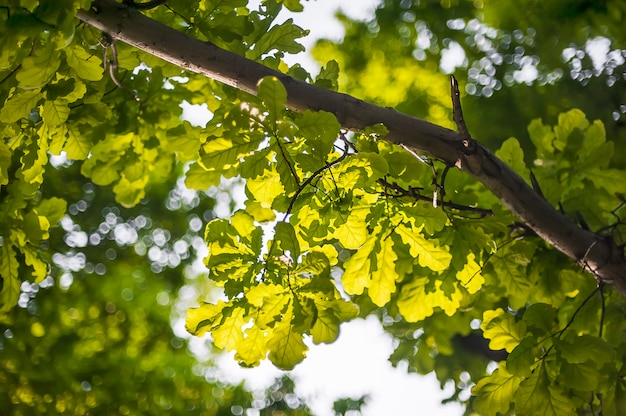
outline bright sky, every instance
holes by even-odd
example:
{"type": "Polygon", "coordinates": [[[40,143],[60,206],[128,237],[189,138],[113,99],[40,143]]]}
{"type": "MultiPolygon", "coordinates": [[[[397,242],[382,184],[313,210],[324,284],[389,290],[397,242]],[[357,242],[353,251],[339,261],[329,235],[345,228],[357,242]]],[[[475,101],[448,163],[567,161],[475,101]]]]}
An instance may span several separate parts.
{"type": "MultiPolygon", "coordinates": [[[[319,416],[334,415],[332,404],[338,398],[351,397],[355,399],[367,393],[370,397],[364,410],[364,416],[396,415],[460,416],[463,412],[462,407],[455,404],[441,405],[441,400],[449,396],[453,389],[442,392],[434,375],[422,376],[407,373],[405,368],[393,368],[387,359],[393,350],[391,337],[383,331],[377,319],[371,316],[366,320],[358,320],[342,325],[339,339],[333,344],[316,346],[311,344],[305,361],[297,366],[290,374],[296,381],[296,392],[305,399],[315,414],[319,416]]],[[[306,10],[302,13],[284,16],[293,18],[296,24],[312,32],[302,42],[307,49],[319,38],[342,39],[343,27],[333,16],[338,9],[354,19],[369,19],[380,0],[308,0],[303,2],[306,10]]],[[[245,380],[248,387],[262,389],[269,386],[281,373],[267,361],[257,368],[244,370],[238,366],[231,355],[225,355],[218,361],[222,374],[222,379],[234,382],[245,380]]],[[[316,72],[318,65],[304,53],[289,59],[290,63],[298,62],[310,71],[316,72]]]]}

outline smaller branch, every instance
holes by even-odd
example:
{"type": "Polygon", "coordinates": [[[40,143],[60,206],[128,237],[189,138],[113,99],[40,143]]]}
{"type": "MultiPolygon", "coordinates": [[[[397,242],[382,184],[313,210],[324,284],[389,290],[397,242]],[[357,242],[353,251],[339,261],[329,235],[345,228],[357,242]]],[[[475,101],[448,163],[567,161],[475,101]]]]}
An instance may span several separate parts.
{"type": "MultiPolygon", "coordinates": [[[[432,197],[422,195],[416,192],[424,188],[409,187],[409,189],[405,189],[395,183],[390,183],[381,178],[376,181],[385,188],[394,190],[398,194],[394,195],[388,195],[394,197],[409,197],[418,200],[432,203],[432,197]]],[[[480,218],[493,215],[493,211],[491,210],[459,204],[449,201],[444,203],[446,207],[454,209],[458,211],[466,211],[475,213],[480,215],[480,218]]],[[[439,201],[440,206],[444,204],[443,202],[439,201]]]]}
{"type": "Polygon", "coordinates": [[[127,6],[134,8],[138,10],[148,10],[156,7],[165,3],[166,3],[167,0],[150,0],[144,3],[140,2],[136,2],[132,0],[124,0],[122,3],[127,6]]]}
{"type": "Polygon", "coordinates": [[[108,62],[109,75],[111,79],[118,88],[125,90],[131,93],[137,102],[142,102],[138,95],[137,92],[123,85],[117,78],[117,73],[119,68],[118,64],[117,51],[115,45],[115,41],[112,36],[107,33],[103,33],[101,44],[104,49],[104,54],[103,65],[106,72],[108,62]],[[109,49],[111,52],[111,59],[107,58],[108,53],[109,49]]]}
{"type": "Polygon", "coordinates": [[[599,287],[598,285],[598,288],[594,289],[583,301],[580,305],[572,315],[570,319],[565,326],[561,330],[557,332],[557,336],[560,337],[573,323],[577,315],[584,307],[593,297],[598,291],[599,287]]]}
{"type": "Polygon", "coordinates": [[[540,196],[545,200],[546,199],[541,189],[536,177],[533,172],[534,171],[530,170],[530,179],[533,190],[540,196]]]}
{"type": "Polygon", "coordinates": [[[598,288],[599,294],[600,292],[601,302],[601,310],[599,334],[598,337],[602,339],[603,332],[603,328],[606,311],[606,306],[605,302],[606,302],[604,294],[604,283],[600,282],[598,288]]]}
{"type": "Polygon", "coordinates": [[[328,163],[322,167],[317,170],[301,184],[294,194],[294,195],[291,199],[291,201],[283,219],[285,221],[290,213],[298,197],[309,184],[314,180],[323,172],[331,168],[338,163],[345,159],[348,154],[348,150],[346,147],[346,150],[342,156],[332,162],[328,163]]]}
{"type": "Polygon", "coordinates": [[[300,179],[297,174],[295,170],[294,166],[292,166],[288,159],[288,154],[284,148],[283,147],[281,142],[279,138],[275,133],[274,137],[276,140],[277,145],[284,160],[288,167],[290,172],[294,179],[297,185],[300,186],[300,179]]]}
{"type": "Polygon", "coordinates": [[[453,107],[453,118],[456,124],[459,135],[466,150],[467,154],[471,154],[474,150],[476,146],[475,142],[471,137],[464,120],[460,99],[460,95],[458,83],[455,77],[451,74],[450,78],[451,84],[451,96],[453,107]]]}
{"type": "Polygon", "coordinates": [[[1,85],[8,79],[13,75],[21,68],[21,64],[20,64],[17,66],[8,74],[1,80],[0,81],[0,85],[1,85]]]}
{"type": "MultiPolygon", "coordinates": [[[[597,292],[600,292],[602,297],[603,297],[600,284],[599,286],[591,292],[582,302],[579,306],[574,312],[566,324],[562,329],[551,334],[544,339],[537,343],[540,344],[555,336],[560,338],[563,334],[573,323],[575,319],[578,314],[593,297],[597,292]]],[[[540,360],[544,360],[554,347],[553,343],[544,353],[540,359],[540,360]]],[[[601,315],[601,326],[602,324],[603,318],[601,315]]]]}

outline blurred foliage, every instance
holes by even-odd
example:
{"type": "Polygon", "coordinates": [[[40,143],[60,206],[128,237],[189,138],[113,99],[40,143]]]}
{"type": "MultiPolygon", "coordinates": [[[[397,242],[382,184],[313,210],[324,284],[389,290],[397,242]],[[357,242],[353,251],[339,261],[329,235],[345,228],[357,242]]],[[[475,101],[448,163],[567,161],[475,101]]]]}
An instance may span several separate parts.
{"type": "MultiPolygon", "coordinates": [[[[84,180],[76,163],[63,162],[47,180],[41,193],[61,196],[68,201],[68,215],[61,221],[62,228],[53,229],[48,244],[54,248],[52,273],[40,283],[22,282],[19,307],[11,310],[6,319],[10,324],[0,325],[0,407],[15,415],[55,414],[130,415],[190,414],[219,415],[243,414],[248,409],[255,409],[265,415],[279,415],[281,410],[303,415],[310,414],[305,404],[293,391],[293,383],[286,375],[261,394],[251,392],[242,385],[230,385],[219,380],[211,357],[216,353],[208,343],[202,349],[209,349],[199,356],[190,351],[187,337],[172,331],[185,309],[177,298],[182,289],[188,301],[213,292],[205,279],[199,279],[193,265],[205,248],[199,233],[202,223],[214,216],[215,199],[203,193],[190,192],[176,184],[176,176],[149,189],[138,209],[126,209],[116,204],[112,192],[84,180]],[[200,356],[208,357],[208,361],[198,361],[200,356]]],[[[223,209],[230,210],[231,198],[222,196],[223,209]]]]}
{"type": "Polygon", "coordinates": [[[509,136],[516,134],[525,149],[529,148],[529,140],[519,135],[534,118],[542,118],[553,125],[559,112],[573,107],[580,108],[591,119],[601,119],[618,150],[615,163],[620,166],[626,163],[626,82],[624,78],[626,41],[623,28],[626,5],[620,0],[587,1],[577,0],[550,2],[529,0],[517,1],[383,0],[374,20],[366,22],[356,21],[340,16],[346,32],[342,42],[320,41],[312,52],[322,64],[330,59],[338,60],[341,68],[340,89],[348,93],[447,126],[452,126],[447,72],[453,73],[465,89],[463,101],[465,119],[472,135],[495,150],[509,136]]]}

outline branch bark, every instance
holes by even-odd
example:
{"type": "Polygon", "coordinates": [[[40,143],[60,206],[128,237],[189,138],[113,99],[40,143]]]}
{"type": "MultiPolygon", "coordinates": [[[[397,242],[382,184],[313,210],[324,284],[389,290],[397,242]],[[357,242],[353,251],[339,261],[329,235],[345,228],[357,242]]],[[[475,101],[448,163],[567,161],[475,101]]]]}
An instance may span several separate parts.
{"type": "Polygon", "coordinates": [[[464,146],[462,138],[457,132],[398,112],[393,109],[379,107],[342,93],[326,90],[292,78],[234,53],[223,50],[212,44],[188,36],[143,15],[137,10],[111,0],[95,0],[90,11],[80,10],[77,15],[79,19],[117,39],[187,70],[198,73],[255,95],[257,82],[265,76],[274,76],[281,80],[288,93],[288,107],[295,111],[322,110],[333,113],[346,129],[361,129],[379,123],[385,124],[389,132],[385,140],[408,147],[438,159],[467,173],[482,183],[506,206],[540,237],[592,273],[598,280],[610,285],[626,297],[626,262],[623,251],[611,240],[581,228],[560,213],[538,194],[517,174],[480,143],[470,147],[464,146]]]}

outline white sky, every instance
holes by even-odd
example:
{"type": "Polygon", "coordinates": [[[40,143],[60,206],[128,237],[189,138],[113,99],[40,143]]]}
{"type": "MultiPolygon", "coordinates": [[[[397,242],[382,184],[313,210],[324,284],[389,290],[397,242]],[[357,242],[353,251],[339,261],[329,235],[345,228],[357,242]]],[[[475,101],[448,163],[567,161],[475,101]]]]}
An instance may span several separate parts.
{"type": "MultiPolygon", "coordinates": [[[[306,400],[316,416],[334,415],[332,404],[338,398],[351,397],[355,399],[364,394],[369,394],[370,398],[363,410],[365,416],[401,415],[458,416],[463,414],[462,406],[455,404],[442,405],[441,400],[449,396],[452,390],[442,392],[434,375],[422,376],[415,374],[408,374],[404,368],[393,368],[387,359],[393,350],[391,337],[383,331],[376,317],[370,317],[366,320],[359,319],[342,325],[339,339],[333,344],[316,346],[311,344],[304,362],[298,365],[290,374],[296,381],[296,392],[306,400]]],[[[303,2],[306,11],[296,14],[285,14],[284,18],[292,17],[296,24],[311,31],[309,36],[301,41],[307,49],[319,38],[341,39],[343,32],[342,25],[334,18],[335,10],[340,9],[349,16],[356,19],[368,19],[381,0],[310,0],[303,2]]],[[[262,389],[267,387],[282,373],[267,361],[259,367],[250,369],[240,368],[230,355],[225,355],[218,361],[222,374],[222,379],[234,382],[245,380],[248,387],[262,389]]],[[[313,74],[320,67],[305,53],[289,58],[289,63],[298,62],[313,74]]],[[[258,4],[258,0],[250,2],[258,4]]]]}

